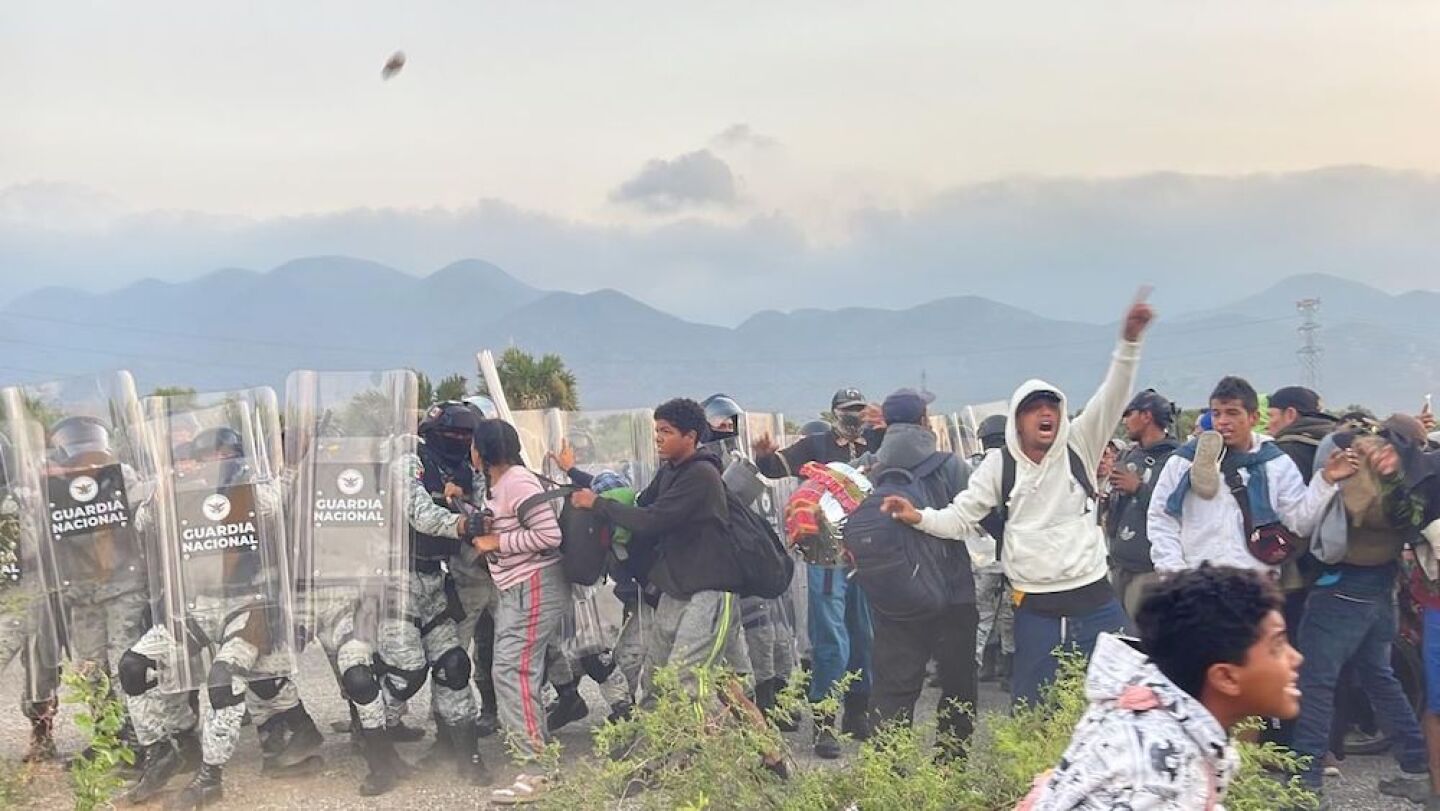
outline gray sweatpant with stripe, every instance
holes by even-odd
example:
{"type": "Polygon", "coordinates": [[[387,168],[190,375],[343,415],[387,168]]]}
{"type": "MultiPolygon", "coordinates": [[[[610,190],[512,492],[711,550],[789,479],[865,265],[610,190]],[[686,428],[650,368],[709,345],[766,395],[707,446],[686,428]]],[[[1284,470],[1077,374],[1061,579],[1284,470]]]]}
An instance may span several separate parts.
{"type": "Polygon", "coordinates": [[[533,761],[544,748],[546,740],[546,717],[541,700],[547,651],[551,645],[559,646],[558,633],[562,616],[571,598],[571,586],[557,562],[533,573],[524,580],[500,591],[495,623],[493,676],[500,719],[519,762],[533,761]]]}
{"type": "Polygon", "coordinates": [[[651,626],[647,657],[652,667],[645,673],[645,692],[648,697],[653,695],[653,668],[668,666],[677,668],[681,684],[692,690],[696,686],[695,669],[721,665],[742,675],[750,675],[750,661],[741,627],[739,598],[729,592],[701,591],[684,600],[662,594],[656,608],[651,626]]]}

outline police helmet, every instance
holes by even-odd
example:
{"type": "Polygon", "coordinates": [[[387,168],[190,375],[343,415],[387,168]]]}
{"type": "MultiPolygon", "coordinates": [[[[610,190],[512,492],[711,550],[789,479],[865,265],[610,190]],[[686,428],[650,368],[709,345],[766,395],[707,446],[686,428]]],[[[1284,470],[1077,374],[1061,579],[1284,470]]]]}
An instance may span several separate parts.
{"type": "Polygon", "coordinates": [[[714,394],[702,402],[709,431],[708,441],[719,441],[737,436],[739,432],[739,421],[744,411],[734,399],[724,394],[714,394]]]}
{"type": "Polygon", "coordinates": [[[474,404],[462,401],[444,401],[430,407],[420,421],[417,432],[423,437],[432,432],[438,431],[471,434],[484,418],[480,409],[474,404]]]}
{"type": "Polygon", "coordinates": [[[996,414],[985,418],[978,426],[977,435],[985,449],[1004,447],[1005,439],[1008,420],[1004,414],[996,414]]]}
{"type": "Polygon", "coordinates": [[[48,442],[54,453],[57,461],[64,463],[86,454],[98,453],[108,455],[112,453],[110,429],[99,419],[89,416],[71,416],[60,419],[52,426],[48,442]]]}

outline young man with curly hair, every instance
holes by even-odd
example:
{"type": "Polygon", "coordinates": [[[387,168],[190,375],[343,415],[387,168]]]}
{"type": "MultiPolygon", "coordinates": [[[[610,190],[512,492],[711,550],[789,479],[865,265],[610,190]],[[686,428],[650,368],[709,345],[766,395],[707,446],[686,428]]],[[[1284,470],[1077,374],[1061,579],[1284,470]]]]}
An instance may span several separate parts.
{"type": "Polygon", "coordinates": [[[1130,808],[1209,809],[1218,807],[1240,763],[1229,736],[1237,724],[1249,716],[1293,718],[1300,712],[1299,669],[1303,657],[1287,641],[1281,596],[1264,576],[1249,570],[1204,565],[1160,583],[1142,603],[1136,619],[1141,638],[1138,642],[1107,634],[1100,637],[1087,674],[1085,690],[1092,704],[1078,725],[1062,760],[1021,807],[1041,811],[1130,808]]]}

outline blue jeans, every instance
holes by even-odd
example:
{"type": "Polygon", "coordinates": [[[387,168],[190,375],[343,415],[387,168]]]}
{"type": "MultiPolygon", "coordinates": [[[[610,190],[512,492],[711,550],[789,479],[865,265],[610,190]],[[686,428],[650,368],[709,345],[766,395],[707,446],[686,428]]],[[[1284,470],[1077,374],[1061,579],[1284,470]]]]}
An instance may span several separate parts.
{"type": "Polygon", "coordinates": [[[1040,703],[1042,687],[1054,679],[1059,664],[1054,652],[1058,647],[1079,650],[1087,659],[1092,654],[1099,634],[1125,632],[1128,626],[1126,614],[1118,599],[1112,599],[1091,613],[1073,617],[1055,618],[1027,610],[1023,602],[1015,612],[1015,648],[1012,677],[1012,706],[1023,701],[1032,706],[1040,703]]]}
{"type": "Polygon", "coordinates": [[[809,689],[809,699],[813,702],[825,699],[833,686],[849,672],[858,672],[861,678],[849,688],[852,694],[868,695],[871,690],[871,654],[874,636],[868,603],[859,586],[848,578],[849,568],[844,566],[807,565],[808,589],[808,629],[812,650],[812,677],[809,689]]]}
{"type": "Polygon", "coordinates": [[[1298,648],[1304,659],[1298,680],[1303,697],[1292,745],[1297,754],[1311,757],[1310,766],[1302,776],[1306,784],[1314,789],[1323,785],[1323,757],[1329,746],[1336,686],[1342,667],[1348,662],[1371,703],[1380,728],[1389,736],[1402,771],[1414,774],[1428,773],[1426,744],[1413,711],[1391,667],[1392,644],[1397,630],[1396,608],[1393,598],[1396,569],[1392,566],[1375,567],[1345,567],[1338,583],[1312,588],[1298,635],[1298,648]]]}

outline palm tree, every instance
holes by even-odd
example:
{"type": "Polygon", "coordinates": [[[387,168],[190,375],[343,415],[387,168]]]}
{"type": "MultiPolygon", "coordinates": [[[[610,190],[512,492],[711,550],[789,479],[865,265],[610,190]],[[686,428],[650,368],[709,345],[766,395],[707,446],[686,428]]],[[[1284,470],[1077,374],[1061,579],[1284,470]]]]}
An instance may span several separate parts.
{"type": "Polygon", "coordinates": [[[497,365],[497,370],[510,407],[520,410],[555,408],[567,411],[575,411],[579,408],[577,379],[557,354],[546,354],[537,361],[534,356],[516,347],[511,347],[504,352],[497,365]]]}

